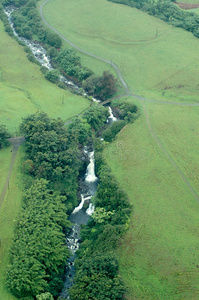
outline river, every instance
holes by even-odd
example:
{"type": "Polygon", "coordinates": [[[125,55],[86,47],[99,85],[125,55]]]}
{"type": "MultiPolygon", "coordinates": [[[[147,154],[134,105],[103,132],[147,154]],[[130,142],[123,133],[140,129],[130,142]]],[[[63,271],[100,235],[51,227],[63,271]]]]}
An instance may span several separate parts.
{"type": "MultiPolygon", "coordinates": [[[[94,150],[84,147],[84,154],[88,156],[89,160],[89,163],[87,167],[83,182],[80,187],[81,200],[78,206],[74,209],[69,218],[70,222],[74,224],[71,228],[71,232],[66,238],[66,246],[71,250],[71,255],[67,261],[64,284],[64,287],[60,295],[61,299],[69,299],[68,290],[73,284],[74,280],[75,270],[74,263],[76,256],[76,252],[79,248],[80,244],[80,229],[82,224],[87,224],[89,219],[94,212],[94,206],[91,201],[96,192],[98,179],[95,174],[95,169],[94,150]],[[88,207],[85,211],[84,207],[85,203],[88,207]]],[[[49,70],[53,69],[50,59],[47,55],[46,51],[39,42],[30,40],[19,36],[16,32],[12,20],[11,13],[17,8],[13,7],[6,7],[5,12],[8,18],[9,22],[14,34],[18,39],[26,44],[31,50],[34,56],[38,62],[49,70]]],[[[74,89],[79,90],[79,87],[72,82],[67,80],[64,76],[60,76],[60,81],[64,82],[68,86],[73,86],[74,89]]],[[[109,107],[109,116],[106,123],[110,124],[117,120],[114,116],[111,107],[109,107]]],[[[93,102],[100,102],[100,100],[93,98],[93,102]]],[[[88,96],[87,95],[84,91],[84,96],[88,96]]]]}

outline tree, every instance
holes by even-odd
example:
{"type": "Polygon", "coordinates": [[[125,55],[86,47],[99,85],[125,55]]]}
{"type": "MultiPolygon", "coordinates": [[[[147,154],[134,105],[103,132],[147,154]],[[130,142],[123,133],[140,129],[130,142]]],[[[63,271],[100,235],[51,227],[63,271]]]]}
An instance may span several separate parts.
{"type": "Polygon", "coordinates": [[[36,296],[36,299],[39,300],[54,300],[53,296],[51,296],[53,295],[48,292],[44,293],[41,294],[36,296]]]}
{"type": "Polygon", "coordinates": [[[0,125],[0,150],[4,145],[5,147],[8,143],[7,139],[11,136],[10,135],[5,125],[0,125]]]}
{"type": "Polygon", "coordinates": [[[46,79],[54,83],[58,82],[60,73],[59,72],[57,69],[55,69],[47,71],[45,75],[46,79]]]}
{"type": "Polygon", "coordinates": [[[90,77],[83,82],[83,86],[85,90],[88,94],[98,98],[101,100],[105,100],[113,96],[117,89],[116,85],[117,81],[112,74],[108,71],[104,71],[102,76],[94,76],[94,75],[90,77]]]}
{"type": "Polygon", "coordinates": [[[108,117],[109,114],[108,109],[103,106],[101,106],[97,104],[93,104],[92,106],[88,108],[86,112],[83,114],[83,118],[87,120],[88,124],[90,124],[94,130],[98,130],[106,121],[108,117]]]}

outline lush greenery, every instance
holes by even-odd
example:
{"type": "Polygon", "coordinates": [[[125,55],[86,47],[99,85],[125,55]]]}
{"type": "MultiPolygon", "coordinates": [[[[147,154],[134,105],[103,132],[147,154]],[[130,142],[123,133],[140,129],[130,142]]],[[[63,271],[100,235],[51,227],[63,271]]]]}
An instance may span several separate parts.
{"type": "MultiPolygon", "coordinates": [[[[111,168],[112,173],[125,191],[134,207],[134,213],[131,220],[129,229],[123,238],[117,250],[119,261],[119,271],[128,288],[127,299],[183,299],[197,298],[198,283],[197,250],[194,245],[198,245],[198,232],[197,221],[199,210],[197,201],[189,191],[181,177],[163,154],[156,141],[152,139],[141,107],[142,112],[141,116],[135,123],[124,127],[122,132],[118,134],[116,141],[108,145],[104,151],[104,158],[111,168]]],[[[147,108],[154,131],[168,152],[187,177],[194,188],[199,193],[197,182],[198,182],[199,166],[197,159],[197,122],[198,108],[193,107],[187,108],[148,103],[147,108]],[[167,118],[167,122],[163,122],[163,116],[167,118]],[[182,120],[185,121],[182,127],[182,120]]]]}
{"type": "Polygon", "coordinates": [[[170,24],[177,27],[180,27],[186,30],[191,32],[197,37],[199,37],[199,32],[198,28],[199,22],[199,16],[193,12],[188,12],[179,8],[178,6],[171,2],[175,2],[176,1],[160,0],[156,1],[148,0],[141,0],[143,1],[137,0],[107,0],[112,2],[124,4],[133,7],[137,7],[135,8],[141,9],[146,12],[153,16],[157,17],[170,24]]]}
{"type": "MultiPolygon", "coordinates": [[[[90,77],[93,73],[90,69],[81,65],[80,58],[75,50],[68,48],[64,48],[60,51],[57,51],[57,48],[60,48],[62,44],[61,38],[55,33],[44,27],[36,7],[36,0],[8,2],[8,1],[0,3],[0,17],[4,23],[6,31],[13,37],[13,34],[6,16],[5,15],[3,9],[3,5],[14,4],[20,8],[12,12],[12,18],[15,29],[19,36],[29,39],[35,39],[43,43],[48,49],[48,54],[52,60],[52,64],[57,68],[66,76],[79,83],[90,77]]],[[[116,80],[113,75],[105,71],[101,77],[92,77],[89,85],[93,85],[93,91],[89,94],[93,94],[103,100],[104,100],[116,93],[116,80]]],[[[44,71],[46,79],[47,79],[53,83],[57,83],[61,88],[65,88],[64,84],[59,83],[59,74],[58,70],[52,70],[48,71],[43,68],[42,71],[44,71]]],[[[27,56],[30,61],[39,64],[29,48],[25,46],[24,50],[28,53],[27,56]]],[[[24,43],[19,41],[20,45],[24,43]]]]}
{"type": "MultiPolygon", "coordinates": [[[[81,48],[89,52],[112,61],[118,65],[131,92],[152,99],[181,102],[186,101],[196,102],[198,91],[198,78],[199,66],[197,63],[197,52],[199,41],[190,33],[179,28],[171,26],[159,19],[151,16],[140,10],[124,5],[117,5],[106,0],[87,0],[71,1],[57,0],[55,1],[50,1],[43,7],[45,19],[64,36],[81,48]],[[148,58],[150,52],[150,60],[148,58]]],[[[102,66],[105,71],[108,67],[101,61],[101,70],[99,67],[99,61],[91,57],[80,54],[82,62],[94,70],[98,75],[102,75],[102,66]]]]}
{"type": "Polygon", "coordinates": [[[102,76],[92,76],[88,78],[88,79],[84,81],[83,86],[85,90],[88,94],[98,98],[101,100],[105,100],[110,98],[115,94],[117,90],[116,85],[117,81],[112,74],[108,71],[104,71],[102,76]]]}
{"type": "Polygon", "coordinates": [[[93,105],[89,107],[83,115],[83,118],[86,119],[87,123],[90,124],[93,129],[97,131],[98,130],[99,130],[106,121],[109,115],[108,109],[103,106],[101,106],[97,104],[93,104],[93,105]]]}
{"type": "Polygon", "coordinates": [[[50,192],[47,188],[47,181],[41,179],[35,181],[33,185],[26,192],[24,198],[24,204],[23,209],[19,217],[15,233],[14,244],[11,251],[11,265],[8,271],[8,277],[7,284],[13,293],[20,298],[26,297],[30,298],[39,294],[44,291],[50,291],[55,297],[63,285],[62,275],[63,277],[65,263],[69,252],[65,244],[65,237],[63,233],[63,228],[69,226],[67,219],[66,212],[65,197],[55,193],[50,192]]]}
{"type": "MultiPolygon", "coordinates": [[[[61,69],[65,73],[69,76],[77,78],[81,82],[86,79],[94,73],[89,69],[85,67],[82,67],[80,62],[80,58],[74,50],[69,48],[63,48],[59,53],[56,60],[61,69]]],[[[55,54],[52,54],[52,59],[54,55],[55,54]]]]}
{"type": "MultiPolygon", "coordinates": [[[[47,299],[53,296],[57,297],[63,285],[64,268],[69,252],[64,242],[65,238],[64,233],[70,225],[67,219],[67,214],[77,202],[77,179],[83,163],[81,159],[81,149],[91,136],[91,128],[96,131],[100,129],[107,118],[108,110],[95,103],[83,116],[83,118],[72,122],[66,131],[62,119],[51,119],[44,113],[37,113],[24,118],[19,129],[26,139],[26,158],[23,163],[22,167],[24,174],[26,191],[24,196],[22,212],[18,218],[14,241],[11,251],[11,263],[7,276],[7,285],[14,295],[21,298],[28,298],[47,299]]],[[[104,209],[101,213],[97,210],[91,225],[104,235],[103,231],[108,231],[103,226],[110,224],[118,238],[123,231],[130,212],[128,201],[124,193],[117,188],[117,184],[111,176],[107,177],[109,172],[104,167],[100,174],[101,183],[97,193],[96,206],[104,209]],[[101,201],[101,197],[108,200],[106,205],[101,201]],[[109,196],[113,189],[112,197],[109,196]],[[108,180],[105,185],[106,176],[108,180]]],[[[123,285],[117,274],[118,270],[117,260],[111,253],[107,253],[108,257],[95,258],[87,277],[91,277],[90,288],[99,284],[99,276],[101,280],[101,297],[107,293],[107,298],[113,290],[114,299],[120,299],[124,291],[123,285]],[[102,264],[100,274],[97,267],[102,264]],[[108,282],[104,287],[104,280],[108,282]],[[95,275],[93,279],[93,271],[95,275]]],[[[117,240],[114,240],[114,245],[110,245],[111,249],[115,248],[117,240]]],[[[75,286],[71,293],[75,299],[75,286]]],[[[77,271],[81,273],[82,267],[77,271]]]]}
{"type": "MultiPolygon", "coordinates": [[[[16,225],[16,220],[19,214],[21,207],[22,192],[20,183],[22,179],[22,174],[20,169],[22,159],[24,152],[23,145],[18,150],[17,155],[13,169],[11,178],[9,182],[9,187],[3,201],[0,205],[0,236],[1,240],[0,255],[0,265],[1,263],[0,272],[0,294],[2,299],[7,300],[16,300],[16,297],[10,293],[6,287],[5,282],[7,268],[10,262],[10,252],[9,250],[13,242],[14,234],[14,229],[16,225]]],[[[11,161],[12,153],[12,147],[7,147],[0,150],[0,194],[5,183],[11,161]]]]}
{"type": "Polygon", "coordinates": [[[5,125],[1,125],[0,123],[0,149],[4,146],[8,145],[8,140],[7,140],[10,136],[10,134],[7,129],[5,125]]]}
{"type": "Polygon", "coordinates": [[[113,140],[121,129],[126,125],[126,122],[121,120],[119,121],[113,122],[112,124],[103,131],[102,137],[103,137],[105,141],[109,142],[113,141],[113,140]]]}
{"type": "Polygon", "coordinates": [[[81,232],[81,238],[84,240],[78,253],[78,258],[75,263],[76,270],[75,283],[69,292],[72,300],[96,299],[100,300],[104,299],[121,300],[125,290],[124,285],[118,273],[118,260],[114,253],[120,238],[124,232],[130,216],[131,210],[126,194],[119,188],[108,167],[104,165],[103,161],[99,158],[102,154],[99,151],[97,155],[98,163],[98,176],[100,177],[100,181],[94,201],[95,205],[95,211],[92,219],[87,226],[85,226],[81,232]]]}

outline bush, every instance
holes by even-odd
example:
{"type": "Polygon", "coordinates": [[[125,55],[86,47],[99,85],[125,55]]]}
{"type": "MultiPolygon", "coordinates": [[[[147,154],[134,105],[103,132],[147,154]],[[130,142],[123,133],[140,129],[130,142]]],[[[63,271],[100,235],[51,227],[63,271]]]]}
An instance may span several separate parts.
{"type": "Polygon", "coordinates": [[[108,127],[103,131],[102,137],[103,137],[105,141],[110,142],[112,142],[115,137],[120,130],[126,125],[126,122],[121,120],[122,121],[116,121],[114,122],[108,127]]]}
{"type": "Polygon", "coordinates": [[[45,78],[50,81],[54,83],[57,83],[59,79],[59,76],[60,74],[58,70],[52,69],[54,70],[47,71],[45,75],[45,78]]]}

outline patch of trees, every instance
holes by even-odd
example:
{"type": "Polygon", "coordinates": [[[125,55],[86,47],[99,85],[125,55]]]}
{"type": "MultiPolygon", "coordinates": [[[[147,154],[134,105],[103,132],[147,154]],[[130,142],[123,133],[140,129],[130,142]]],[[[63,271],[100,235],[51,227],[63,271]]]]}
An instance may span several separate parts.
{"type": "Polygon", "coordinates": [[[122,120],[119,120],[114,122],[103,131],[102,136],[103,137],[105,141],[110,142],[112,142],[115,137],[126,124],[126,122],[122,120]]]}
{"type": "Polygon", "coordinates": [[[38,295],[46,291],[56,297],[63,286],[63,280],[64,266],[69,253],[68,249],[65,244],[65,237],[62,229],[69,226],[67,219],[67,209],[65,203],[66,199],[58,193],[53,193],[48,190],[46,179],[35,180],[33,185],[27,190],[24,196],[24,204],[16,226],[14,242],[11,251],[11,264],[7,273],[7,285],[14,295],[20,298],[32,299],[37,296],[37,299],[48,299],[38,295]]]}
{"type": "MultiPolygon", "coordinates": [[[[63,121],[51,119],[44,113],[38,113],[23,119],[20,129],[26,138],[26,157],[22,167],[26,177],[26,190],[22,210],[17,222],[14,241],[11,251],[11,262],[7,275],[7,285],[15,296],[25,299],[50,300],[57,298],[63,286],[63,277],[65,265],[69,252],[66,246],[64,233],[68,231],[70,224],[67,220],[67,213],[70,213],[77,201],[78,175],[83,166],[81,150],[84,144],[88,144],[93,129],[93,135],[102,127],[108,116],[108,109],[94,103],[84,114],[81,119],[73,120],[66,131],[63,121]]],[[[127,196],[119,187],[116,181],[103,161],[100,147],[98,149],[96,158],[98,174],[100,181],[94,201],[96,209],[94,214],[88,225],[83,227],[81,236],[83,241],[75,264],[76,268],[75,284],[70,290],[71,300],[96,299],[107,299],[117,300],[122,299],[125,289],[124,285],[118,273],[118,262],[114,252],[121,237],[128,225],[131,209],[127,196]]]]}
{"type": "Polygon", "coordinates": [[[148,0],[109,0],[107,0],[112,2],[124,4],[133,7],[135,7],[144,11],[151,15],[152,15],[176,27],[180,27],[184,29],[193,33],[193,35],[199,38],[199,28],[198,30],[199,22],[199,17],[196,13],[183,10],[173,3],[174,1],[160,0],[156,1],[148,0]]]}
{"type": "Polygon", "coordinates": [[[5,125],[0,125],[0,149],[3,148],[3,147],[8,145],[8,138],[12,137],[11,136],[7,129],[5,125]]]}
{"type": "Polygon", "coordinates": [[[91,76],[83,82],[83,86],[86,92],[90,95],[101,100],[105,100],[109,98],[115,94],[117,89],[117,81],[113,75],[108,71],[104,71],[102,76],[91,76]]]}
{"type": "MultiPolygon", "coordinates": [[[[77,54],[77,52],[72,49],[68,48],[65,48],[61,50],[58,55],[56,61],[61,69],[65,73],[69,76],[77,78],[80,82],[81,82],[86,79],[94,73],[89,69],[86,67],[82,67],[80,62],[80,58],[77,54]]],[[[51,53],[54,55],[55,55],[55,53],[51,53]]]]}
{"type": "Polygon", "coordinates": [[[86,119],[87,123],[90,124],[92,128],[96,131],[98,131],[103,125],[106,121],[109,115],[108,109],[106,107],[98,105],[99,104],[94,104],[90,106],[83,115],[83,118],[86,119]]]}
{"type": "MultiPolygon", "coordinates": [[[[84,127],[83,122],[79,121],[78,125],[74,126],[74,122],[70,126],[70,130],[67,131],[64,126],[64,122],[60,119],[55,120],[50,118],[44,113],[39,113],[29,116],[22,121],[20,128],[21,132],[26,136],[26,144],[27,160],[25,161],[23,166],[27,173],[38,178],[44,178],[50,181],[52,187],[61,189],[62,192],[74,206],[77,201],[77,179],[79,171],[82,167],[81,152],[80,138],[78,133],[81,127],[84,127]]],[[[83,139],[88,139],[90,133],[89,129],[83,133],[86,133],[83,139]]]]}
{"type": "Polygon", "coordinates": [[[24,196],[23,207],[17,223],[13,245],[11,251],[11,263],[7,275],[7,284],[14,295],[22,299],[52,300],[54,296],[56,299],[63,286],[63,279],[65,264],[69,255],[69,251],[65,243],[65,237],[64,233],[68,231],[70,223],[67,219],[67,213],[70,213],[77,201],[78,175],[83,163],[81,159],[81,150],[82,146],[90,136],[90,125],[83,120],[71,123],[68,130],[65,129],[63,121],[51,119],[44,113],[38,113],[24,118],[21,124],[20,129],[26,138],[26,158],[23,163],[22,168],[25,175],[25,182],[26,191],[24,196]]]}

